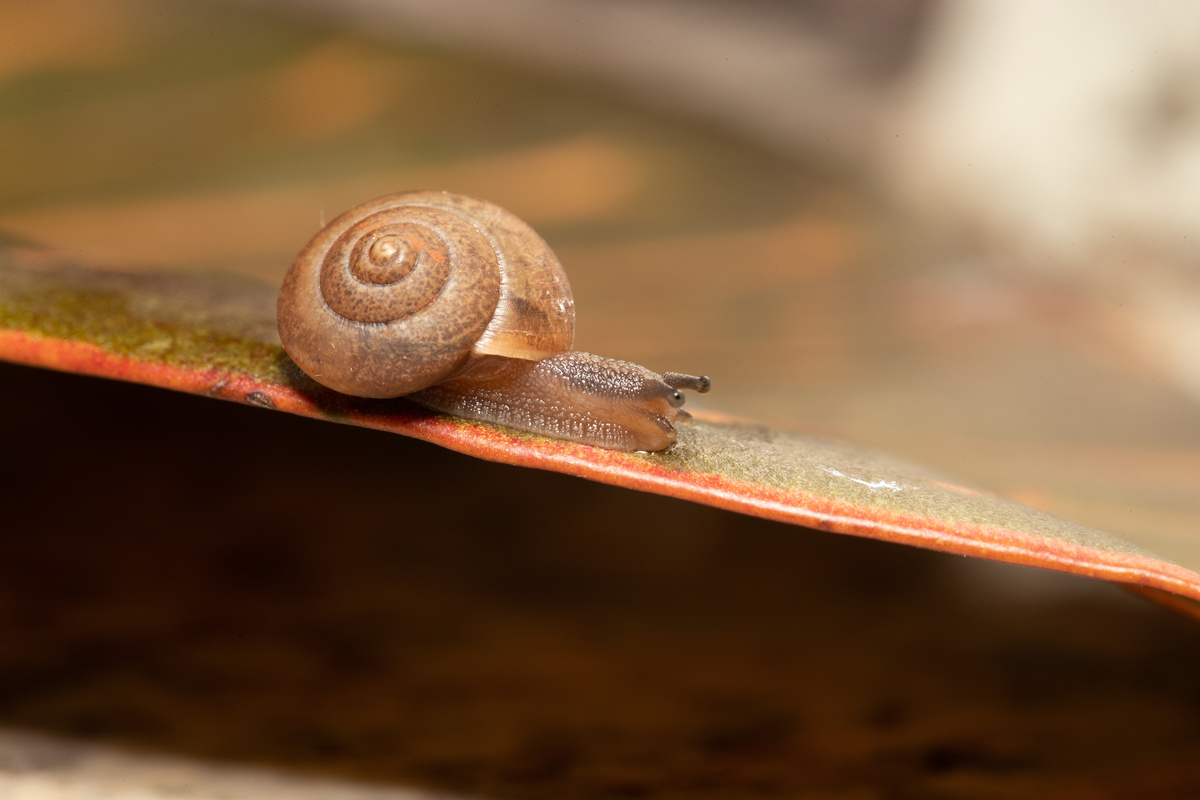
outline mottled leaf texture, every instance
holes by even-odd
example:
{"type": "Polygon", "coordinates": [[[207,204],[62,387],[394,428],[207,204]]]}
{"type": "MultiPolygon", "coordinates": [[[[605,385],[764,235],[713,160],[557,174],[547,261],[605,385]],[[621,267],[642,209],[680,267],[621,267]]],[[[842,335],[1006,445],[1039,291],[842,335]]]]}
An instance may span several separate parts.
{"type": "Polygon", "coordinates": [[[80,269],[40,251],[11,247],[0,252],[0,357],[14,362],[136,382],[417,437],[469,455],[510,464],[547,469],[789,523],[1011,563],[1035,566],[1118,582],[1200,619],[1200,575],[1121,540],[985,492],[964,487],[908,464],[881,455],[796,432],[712,414],[698,414],[696,422],[682,430],[677,444],[665,453],[620,453],[519,433],[496,426],[459,420],[422,410],[403,400],[371,401],[342,396],[320,387],[297,370],[278,343],[274,321],[275,287],[226,276],[131,275],[80,269]]]}

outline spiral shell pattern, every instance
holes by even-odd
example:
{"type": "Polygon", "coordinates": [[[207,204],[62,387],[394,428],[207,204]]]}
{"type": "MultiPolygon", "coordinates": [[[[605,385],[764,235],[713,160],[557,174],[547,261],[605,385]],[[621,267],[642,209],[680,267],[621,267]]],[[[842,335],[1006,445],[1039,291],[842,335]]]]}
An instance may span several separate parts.
{"type": "Polygon", "coordinates": [[[278,304],[278,327],[285,349],[305,373],[333,390],[364,397],[395,397],[434,385],[459,371],[474,354],[498,354],[533,360],[569,350],[573,340],[573,302],[565,274],[550,248],[523,222],[498,206],[461,195],[442,192],[410,192],[383,197],[352,209],[326,226],[300,252],[284,281],[278,304]]]}

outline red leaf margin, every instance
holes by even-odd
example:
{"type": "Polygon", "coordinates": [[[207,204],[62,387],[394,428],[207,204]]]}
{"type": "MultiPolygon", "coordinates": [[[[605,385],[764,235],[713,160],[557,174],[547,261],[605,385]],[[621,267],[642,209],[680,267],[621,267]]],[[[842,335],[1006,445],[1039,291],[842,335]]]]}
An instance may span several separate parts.
{"type": "MultiPolygon", "coordinates": [[[[0,329],[0,359],[73,373],[111,378],[238,402],[415,437],[472,456],[513,465],[546,469],[621,487],[661,494],[736,512],[825,531],[901,543],[944,552],[1054,570],[1116,582],[1163,605],[1200,620],[1200,574],[1151,555],[1103,549],[995,525],[957,522],[920,514],[863,505],[801,489],[786,489],[744,482],[719,474],[681,470],[638,454],[621,453],[515,433],[497,427],[434,414],[409,406],[390,405],[385,413],[348,402],[335,415],[309,391],[222,369],[176,366],[113,353],[91,342],[53,338],[18,330],[0,329]]],[[[696,412],[697,426],[726,426],[740,421],[714,413],[696,412]]],[[[943,489],[968,495],[980,494],[970,489],[932,480],[943,489]]]]}

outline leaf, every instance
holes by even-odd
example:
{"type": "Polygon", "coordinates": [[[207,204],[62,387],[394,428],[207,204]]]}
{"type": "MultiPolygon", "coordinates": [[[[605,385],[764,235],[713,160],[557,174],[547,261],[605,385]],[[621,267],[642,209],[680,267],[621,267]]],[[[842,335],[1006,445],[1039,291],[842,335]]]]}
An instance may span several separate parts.
{"type": "Polygon", "coordinates": [[[435,414],[400,399],[381,401],[353,398],[325,389],[301,373],[282,350],[274,330],[275,287],[231,276],[127,275],[65,266],[46,252],[10,247],[0,250],[0,358],[31,365],[146,384],[412,436],[487,460],[555,471],[797,525],[1120,582],[1168,606],[1200,618],[1200,575],[1115,537],[956,483],[895,459],[820,438],[709,413],[681,431],[678,443],[666,453],[618,453],[435,414]]]}

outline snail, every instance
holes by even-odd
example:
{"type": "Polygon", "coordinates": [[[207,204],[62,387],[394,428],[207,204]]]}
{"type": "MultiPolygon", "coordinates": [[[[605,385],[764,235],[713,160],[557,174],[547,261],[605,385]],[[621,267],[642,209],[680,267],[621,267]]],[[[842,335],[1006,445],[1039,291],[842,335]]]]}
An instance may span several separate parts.
{"type": "Polygon", "coordinates": [[[334,391],[367,398],[403,397],[435,411],[614,450],[664,451],[676,440],[676,424],[690,421],[681,390],[709,391],[709,378],[671,372],[657,373],[636,364],[573,351],[574,303],[568,280],[555,254],[533,229],[510,212],[485,201],[449,192],[419,191],[388,195],[350,209],[319,231],[300,252],[283,281],[277,309],[278,328],[285,350],[305,374],[334,391]]]}

